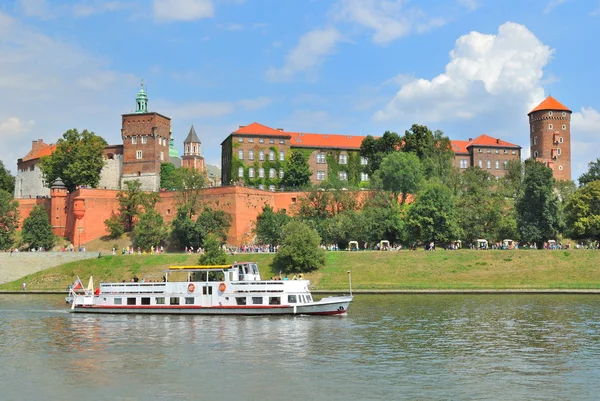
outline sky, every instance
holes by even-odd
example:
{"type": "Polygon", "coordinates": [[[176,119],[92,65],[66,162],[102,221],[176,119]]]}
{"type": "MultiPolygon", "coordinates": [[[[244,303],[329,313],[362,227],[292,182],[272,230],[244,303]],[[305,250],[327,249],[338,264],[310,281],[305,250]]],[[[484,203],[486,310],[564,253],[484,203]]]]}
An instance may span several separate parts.
{"type": "Polygon", "coordinates": [[[181,154],[190,125],[194,124],[207,163],[220,165],[220,143],[239,126],[257,122],[287,131],[379,136],[388,130],[401,134],[414,123],[441,130],[452,139],[465,140],[484,133],[523,146],[523,158],[530,157],[527,113],[550,94],[573,111],[571,132],[573,180],[587,170],[587,164],[600,156],[600,81],[597,39],[600,35],[600,0],[331,0],[0,0],[0,160],[15,174],[17,160],[31,149],[31,141],[40,138],[53,143],[69,128],[90,129],[112,144],[120,143],[121,114],[132,112],[142,78],[147,86],[150,110],[171,117],[175,143],[181,154]]]}

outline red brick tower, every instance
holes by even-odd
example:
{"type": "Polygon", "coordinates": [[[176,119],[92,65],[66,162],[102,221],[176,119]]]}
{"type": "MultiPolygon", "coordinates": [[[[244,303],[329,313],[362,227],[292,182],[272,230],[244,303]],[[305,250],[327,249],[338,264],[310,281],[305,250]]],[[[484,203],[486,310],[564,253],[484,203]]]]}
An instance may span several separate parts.
{"type": "Polygon", "coordinates": [[[529,113],[531,157],[546,164],[548,167],[552,168],[554,178],[558,180],[571,180],[571,158],[570,125],[572,111],[551,96],[549,96],[529,113]]]}
{"type": "Polygon", "coordinates": [[[54,181],[51,187],[50,214],[50,223],[54,234],[61,237],[64,237],[65,233],[67,215],[66,214],[67,188],[60,178],[54,181]]]}
{"type": "Polygon", "coordinates": [[[184,141],[184,153],[182,157],[182,166],[188,168],[197,170],[202,173],[206,172],[205,171],[205,163],[204,158],[201,154],[201,142],[197,135],[193,125],[192,125],[188,135],[184,141]]]}
{"type": "Polygon", "coordinates": [[[142,183],[142,190],[151,191],[158,191],[160,187],[160,167],[162,163],[169,161],[170,124],[170,118],[155,112],[148,112],[147,104],[148,100],[143,85],[136,98],[136,112],[122,115],[123,164],[121,187],[125,181],[138,180],[142,183]]]}

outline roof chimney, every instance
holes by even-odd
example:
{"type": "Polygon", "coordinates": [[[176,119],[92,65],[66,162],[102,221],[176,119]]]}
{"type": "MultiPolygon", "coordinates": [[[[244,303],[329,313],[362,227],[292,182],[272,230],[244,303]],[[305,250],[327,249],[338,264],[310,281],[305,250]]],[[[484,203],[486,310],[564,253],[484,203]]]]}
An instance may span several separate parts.
{"type": "Polygon", "coordinates": [[[283,132],[285,130],[282,128],[276,128],[277,131],[279,131],[283,132]]]}
{"type": "Polygon", "coordinates": [[[496,139],[496,143],[499,144],[500,144],[500,139],[498,139],[500,138],[496,139]]]}
{"type": "Polygon", "coordinates": [[[473,141],[473,138],[469,138],[468,141],[471,141],[469,142],[473,141]]]}
{"type": "Polygon", "coordinates": [[[244,128],[245,126],[244,125],[240,125],[239,128],[240,129],[244,128]]]}

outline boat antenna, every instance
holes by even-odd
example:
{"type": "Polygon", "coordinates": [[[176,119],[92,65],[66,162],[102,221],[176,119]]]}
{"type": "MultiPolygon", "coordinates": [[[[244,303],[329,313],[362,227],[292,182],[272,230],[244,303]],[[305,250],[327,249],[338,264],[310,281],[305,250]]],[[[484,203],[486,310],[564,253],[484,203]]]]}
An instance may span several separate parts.
{"type": "Polygon", "coordinates": [[[351,272],[349,269],[347,272],[349,280],[350,296],[352,296],[352,285],[351,272]]]}

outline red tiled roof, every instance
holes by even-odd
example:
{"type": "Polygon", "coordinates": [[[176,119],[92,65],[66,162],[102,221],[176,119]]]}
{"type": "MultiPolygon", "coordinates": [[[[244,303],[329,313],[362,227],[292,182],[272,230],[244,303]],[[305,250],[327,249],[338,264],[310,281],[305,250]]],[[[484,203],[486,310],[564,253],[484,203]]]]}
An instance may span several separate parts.
{"type": "Polygon", "coordinates": [[[364,138],[364,136],[355,136],[335,134],[318,134],[310,133],[288,132],[291,136],[291,146],[297,147],[320,148],[331,148],[354,149],[359,149],[364,138]]]}
{"type": "Polygon", "coordinates": [[[549,96],[536,107],[528,113],[528,115],[534,112],[544,110],[552,110],[567,111],[571,112],[572,111],[568,108],[551,96],[549,96]]]}
{"type": "Polygon", "coordinates": [[[22,161],[27,161],[41,158],[43,156],[48,156],[52,154],[56,148],[56,144],[44,144],[45,146],[41,149],[36,152],[31,151],[24,157],[23,157],[22,161]]]}
{"type": "Polygon", "coordinates": [[[451,147],[455,154],[468,154],[467,146],[471,144],[471,141],[457,140],[451,140],[451,147]]]}
{"type": "Polygon", "coordinates": [[[483,134],[468,143],[470,144],[465,147],[476,146],[502,147],[509,147],[520,148],[520,146],[498,139],[489,136],[484,134],[483,134]]]}
{"type": "Polygon", "coordinates": [[[234,131],[233,134],[250,134],[259,135],[280,136],[289,136],[290,134],[285,132],[281,130],[271,128],[267,126],[254,122],[249,125],[245,126],[241,126],[238,130],[234,131]]]}

